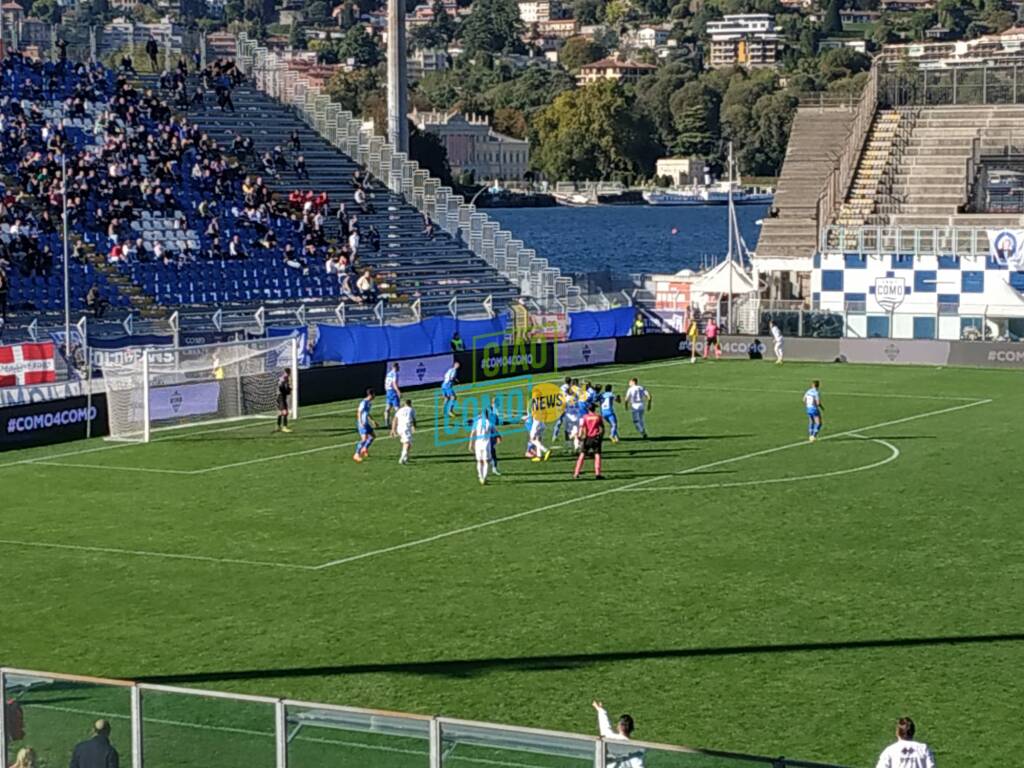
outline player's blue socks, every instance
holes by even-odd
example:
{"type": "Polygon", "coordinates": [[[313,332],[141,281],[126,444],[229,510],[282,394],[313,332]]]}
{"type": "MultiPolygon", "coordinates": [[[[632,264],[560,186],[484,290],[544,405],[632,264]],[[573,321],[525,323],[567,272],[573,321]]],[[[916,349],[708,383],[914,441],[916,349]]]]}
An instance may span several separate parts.
{"type": "Polygon", "coordinates": [[[610,435],[612,439],[618,439],[619,435],[618,431],[617,418],[614,414],[612,414],[605,417],[611,426],[610,435]]]}

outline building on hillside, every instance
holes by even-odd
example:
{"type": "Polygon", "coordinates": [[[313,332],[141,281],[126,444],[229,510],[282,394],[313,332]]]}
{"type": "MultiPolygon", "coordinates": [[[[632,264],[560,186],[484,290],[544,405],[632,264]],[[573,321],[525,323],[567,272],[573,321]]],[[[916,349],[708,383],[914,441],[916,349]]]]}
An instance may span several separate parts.
{"type": "Polygon", "coordinates": [[[702,182],[705,168],[703,161],[695,157],[668,157],[656,160],[656,176],[669,178],[673,187],[683,187],[702,182]]]}
{"type": "Polygon", "coordinates": [[[573,18],[563,18],[537,22],[534,27],[535,34],[540,38],[556,38],[567,39],[579,34],[580,28],[577,20],[573,18]]]}
{"type": "Polygon", "coordinates": [[[881,15],[879,11],[852,9],[842,9],[840,12],[840,19],[843,26],[869,24],[878,21],[881,15]]]}
{"type": "Polygon", "coordinates": [[[724,68],[736,66],[751,68],[773,66],[777,63],[780,38],[772,14],[730,14],[720,20],[709,22],[707,26],[707,32],[710,38],[710,55],[709,64],[711,68],[724,68]]]}
{"type": "Polygon", "coordinates": [[[610,80],[628,83],[635,83],[642,77],[653,72],[656,66],[628,60],[622,60],[609,57],[581,67],[577,80],[578,84],[583,86],[604,80],[610,80]]]}
{"type": "Polygon", "coordinates": [[[562,15],[562,8],[560,0],[519,0],[518,5],[521,20],[526,24],[531,24],[560,18],[562,15]]]}
{"type": "Polygon", "coordinates": [[[29,17],[22,21],[19,32],[19,41],[21,46],[31,46],[36,48],[42,52],[48,52],[51,45],[51,33],[52,27],[49,23],[37,18],[29,17]]]}
{"type": "Polygon", "coordinates": [[[140,0],[111,0],[110,7],[115,10],[118,11],[132,12],[139,4],[140,0]]]}
{"type": "Polygon", "coordinates": [[[449,69],[449,56],[445,50],[426,50],[416,49],[407,58],[407,66],[408,76],[411,81],[418,81],[428,74],[435,72],[441,72],[449,69]]]}
{"type": "Polygon", "coordinates": [[[818,50],[823,51],[842,48],[848,48],[861,53],[867,53],[867,40],[856,38],[828,38],[823,40],[819,41],[818,50]]]}
{"type": "Polygon", "coordinates": [[[302,3],[297,3],[291,0],[279,9],[278,23],[282,25],[289,26],[296,24],[301,24],[305,19],[305,12],[302,3]]]}
{"type": "Polygon", "coordinates": [[[934,10],[936,6],[936,0],[880,0],[879,9],[884,12],[913,12],[921,10],[934,10]]]}
{"type": "Polygon", "coordinates": [[[437,135],[443,142],[447,150],[449,163],[453,174],[471,172],[478,181],[491,180],[521,180],[529,169],[529,142],[499,133],[492,129],[486,117],[462,114],[458,112],[414,112],[409,117],[419,129],[437,135]]]}
{"type": "Polygon", "coordinates": [[[670,29],[665,27],[646,25],[638,28],[626,31],[620,38],[620,44],[628,48],[643,49],[655,49],[666,45],[669,39],[670,29]]]}

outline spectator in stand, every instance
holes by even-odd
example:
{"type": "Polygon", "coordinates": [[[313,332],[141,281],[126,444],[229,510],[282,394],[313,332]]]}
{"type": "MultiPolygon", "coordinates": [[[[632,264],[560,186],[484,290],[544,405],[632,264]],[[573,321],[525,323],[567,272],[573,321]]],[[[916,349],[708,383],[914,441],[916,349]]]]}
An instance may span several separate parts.
{"type": "Polygon", "coordinates": [[[102,296],[97,284],[93,283],[87,293],[85,299],[86,308],[93,313],[93,316],[98,319],[104,316],[107,306],[109,306],[109,301],[102,296]]]}
{"type": "Polygon", "coordinates": [[[423,223],[424,221],[423,233],[427,238],[429,240],[433,240],[434,236],[434,227],[433,223],[426,214],[423,214],[423,223]]]}
{"type": "Polygon", "coordinates": [[[294,167],[295,172],[298,178],[309,180],[309,175],[303,155],[298,155],[295,162],[294,167]]]}
{"type": "Polygon", "coordinates": [[[74,746],[69,768],[119,768],[119,756],[117,751],[110,742],[110,734],[111,730],[109,722],[103,718],[95,721],[93,737],[74,746]]]}
{"type": "Polygon", "coordinates": [[[379,252],[380,249],[381,239],[379,232],[374,225],[370,225],[367,230],[366,238],[369,248],[374,252],[379,252]]]}
{"type": "Polygon", "coordinates": [[[4,267],[0,265],[0,319],[6,321],[10,286],[9,278],[4,267]]]}
{"type": "Polygon", "coordinates": [[[348,238],[348,247],[353,259],[358,257],[360,242],[360,234],[357,226],[353,225],[348,238]]]}
{"type": "Polygon", "coordinates": [[[120,61],[121,73],[124,75],[130,74],[135,77],[138,74],[134,68],[133,61],[130,55],[124,54],[120,61]]]}
{"type": "Polygon", "coordinates": [[[228,254],[230,259],[246,259],[247,255],[241,242],[240,235],[234,234],[229,243],[228,254]]]}
{"type": "Polygon", "coordinates": [[[877,768],[935,768],[935,762],[933,753],[927,744],[914,740],[916,728],[914,721],[909,717],[901,717],[897,722],[896,732],[897,740],[882,752],[877,763],[877,768]]]}
{"type": "Polygon", "coordinates": [[[302,151],[302,147],[300,137],[297,129],[293,129],[290,134],[289,139],[289,146],[291,147],[292,151],[297,153],[302,151]]]}
{"type": "Polygon", "coordinates": [[[158,44],[154,36],[150,35],[145,45],[145,51],[149,59],[151,69],[156,73],[158,66],[158,44]]]}
{"type": "Polygon", "coordinates": [[[450,341],[450,348],[452,352],[460,352],[464,350],[464,343],[460,336],[459,332],[456,330],[453,334],[450,341]]]}
{"type": "Polygon", "coordinates": [[[375,303],[380,295],[372,275],[371,270],[367,268],[363,271],[356,284],[357,291],[362,300],[369,303],[375,303]]]}
{"type": "Polygon", "coordinates": [[[361,187],[357,187],[354,194],[354,201],[362,213],[366,214],[367,199],[365,191],[361,187]]]}

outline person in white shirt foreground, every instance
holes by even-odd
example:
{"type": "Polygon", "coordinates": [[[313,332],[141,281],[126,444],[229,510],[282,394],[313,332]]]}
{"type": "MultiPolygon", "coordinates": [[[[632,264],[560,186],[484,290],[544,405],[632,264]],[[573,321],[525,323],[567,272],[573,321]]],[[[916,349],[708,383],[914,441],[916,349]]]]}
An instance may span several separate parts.
{"type": "MultiPolygon", "coordinates": [[[[628,714],[621,715],[614,729],[611,724],[606,710],[601,702],[595,700],[591,703],[597,713],[599,733],[605,740],[620,742],[629,742],[635,726],[632,716],[628,714]]],[[[644,768],[643,751],[632,751],[627,754],[619,754],[622,748],[616,748],[614,759],[609,755],[608,765],[613,765],[617,768],[644,768]]]]}
{"type": "Polygon", "coordinates": [[[901,717],[897,722],[896,735],[898,740],[882,751],[877,764],[877,768],[935,768],[935,762],[933,753],[927,744],[914,740],[915,732],[915,723],[910,717],[901,717]]]}
{"type": "Polygon", "coordinates": [[[412,405],[412,401],[407,399],[402,406],[396,411],[393,422],[394,434],[399,438],[401,445],[401,454],[399,464],[408,464],[410,451],[416,426],[416,415],[412,405]]]}

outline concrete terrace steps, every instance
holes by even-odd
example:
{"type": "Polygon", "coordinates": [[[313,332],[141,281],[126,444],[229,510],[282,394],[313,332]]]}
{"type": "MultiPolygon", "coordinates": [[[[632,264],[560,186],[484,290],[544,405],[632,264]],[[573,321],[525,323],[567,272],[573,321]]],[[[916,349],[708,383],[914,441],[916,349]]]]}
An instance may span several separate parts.
{"type": "MultiPolygon", "coordinates": [[[[375,182],[370,185],[370,201],[376,209],[375,213],[361,213],[355,203],[351,175],[360,166],[303,123],[292,110],[245,84],[233,93],[236,113],[222,112],[208,103],[204,108],[191,110],[188,116],[219,142],[228,146],[236,132],[253,140],[256,159],[245,159],[247,168],[263,177],[268,186],[282,198],[294,189],[327,191],[333,206],[344,201],[350,215],[357,216],[364,234],[369,225],[374,225],[382,236],[379,252],[370,251],[365,245],[360,248],[360,262],[380,273],[389,275],[399,295],[420,295],[424,308],[442,311],[454,294],[461,299],[479,300],[493,294],[496,308],[514,301],[519,291],[492,267],[438,228],[432,241],[424,235],[422,215],[401,196],[375,182]],[[280,145],[291,161],[300,153],[305,159],[310,179],[300,179],[290,170],[281,173],[278,179],[263,173],[259,156],[271,150],[280,145]],[[291,131],[297,130],[303,146],[294,153],[288,144],[291,131]]],[[[324,221],[328,238],[338,236],[337,220],[329,215],[324,221]]]]}

